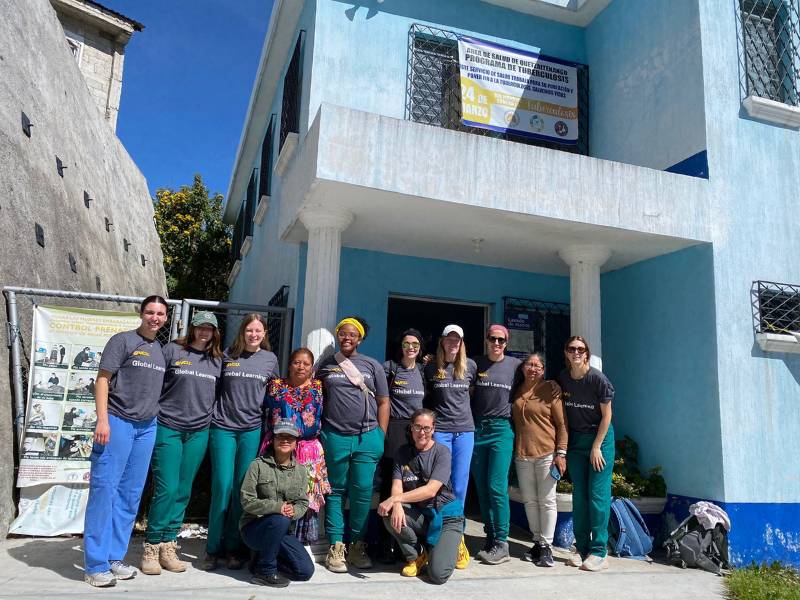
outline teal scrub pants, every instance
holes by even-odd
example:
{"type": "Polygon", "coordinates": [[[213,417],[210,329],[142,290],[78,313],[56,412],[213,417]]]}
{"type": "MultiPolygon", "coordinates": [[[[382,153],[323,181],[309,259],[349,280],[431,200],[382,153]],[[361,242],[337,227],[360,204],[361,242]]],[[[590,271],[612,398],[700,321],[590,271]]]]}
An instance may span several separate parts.
{"type": "Polygon", "coordinates": [[[509,533],[510,512],[508,491],[509,473],[513,455],[514,435],[510,420],[503,418],[485,418],[476,421],[475,438],[472,460],[471,470],[476,486],[484,528],[487,538],[499,541],[506,541],[509,533]]]}
{"type": "Polygon", "coordinates": [[[158,424],[151,466],[154,488],[153,496],[148,515],[146,538],[147,543],[156,544],[175,540],[180,530],[191,495],[193,481],[205,455],[209,437],[208,428],[193,432],[183,432],[158,424]]]}
{"type": "Polygon", "coordinates": [[[595,471],[589,460],[591,448],[597,435],[593,433],[588,434],[570,431],[567,453],[567,467],[573,483],[573,526],[576,548],[583,558],[590,555],[605,557],[607,553],[608,523],[610,514],[612,474],[615,455],[613,428],[611,424],[600,448],[606,464],[602,471],[595,471]]]}
{"type": "Polygon", "coordinates": [[[331,494],[327,496],[325,508],[325,529],[330,544],[343,541],[345,529],[344,516],[344,499],[346,495],[349,500],[349,526],[350,542],[362,541],[366,538],[369,512],[371,503],[375,470],[384,450],[384,431],[379,427],[362,434],[346,435],[324,427],[321,434],[321,440],[325,453],[325,458],[331,490],[331,494]]]}
{"type": "Polygon", "coordinates": [[[242,514],[240,491],[244,477],[251,463],[257,457],[261,435],[261,428],[248,431],[233,431],[219,428],[212,425],[210,429],[209,445],[212,471],[211,492],[207,546],[207,554],[220,555],[222,551],[230,555],[239,554],[242,545],[239,529],[239,521],[242,514]]]}

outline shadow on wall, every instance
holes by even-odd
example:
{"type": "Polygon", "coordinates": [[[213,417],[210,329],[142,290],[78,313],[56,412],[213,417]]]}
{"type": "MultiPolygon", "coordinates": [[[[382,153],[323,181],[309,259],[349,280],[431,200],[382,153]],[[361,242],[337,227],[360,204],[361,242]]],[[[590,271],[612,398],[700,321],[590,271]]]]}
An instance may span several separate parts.
{"type": "Polygon", "coordinates": [[[362,2],[354,2],[352,7],[345,10],[345,14],[350,21],[353,21],[359,8],[366,7],[367,9],[366,19],[370,19],[376,16],[379,12],[378,5],[383,3],[383,0],[367,0],[362,2]]]}
{"type": "Polygon", "coordinates": [[[800,385],[800,354],[783,353],[775,352],[766,352],[762,350],[756,341],[754,341],[751,350],[751,357],[767,359],[773,361],[783,362],[795,381],[800,385]]]}

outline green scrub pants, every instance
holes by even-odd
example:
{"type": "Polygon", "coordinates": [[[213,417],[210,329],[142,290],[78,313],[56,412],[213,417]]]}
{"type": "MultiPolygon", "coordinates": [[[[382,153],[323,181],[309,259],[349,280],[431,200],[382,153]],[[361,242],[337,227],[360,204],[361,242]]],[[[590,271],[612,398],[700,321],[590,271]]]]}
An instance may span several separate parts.
{"type": "Polygon", "coordinates": [[[349,500],[349,524],[350,542],[365,540],[372,495],[375,469],[384,452],[384,432],[379,426],[372,430],[363,434],[349,435],[338,433],[329,428],[323,428],[321,437],[332,493],[326,498],[325,513],[325,529],[330,545],[343,540],[345,528],[344,517],[344,499],[346,495],[349,500]]]}
{"type": "Polygon", "coordinates": [[[235,555],[240,552],[242,545],[239,529],[239,521],[242,514],[240,491],[244,477],[251,463],[257,457],[261,435],[261,428],[245,431],[235,431],[219,428],[211,425],[209,442],[212,471],[211,492],[207,546],[206,552],[213,555],[220,555],[223,550],[226,554],[235,555]]]}
{"type": "Polygon", "coordinates": [[[187,506],[190,500],[193,482],[207,449],[209,434],[208,428],[193,432],[183,432],[158,424],[151,465],[154,489],[152,500],[148,515],[146,538],[147,543],[156,544],[175,540],[181,528],[187,506]]]}
{"type": "Polygon", "coordinates": [[[510,512],[508,491],[509,473],[513,455],[514,435],[510,420],[505,418],[485,418],[476,421],[475,438],[471,466],[471,470],[476,486],[484,528],[487,538],[499,541],[506,541],[509,533],[510,512]]]}
{"type": "Polygon", "coordinates": [[[588,434],[570,431],[567,454],[567,467],[573,483],[573,526],[576,548],[583,558],[590,555],[605,557],[607,553],[608,525],[610,513],[612,475],[615,453],[613,426],[610,425],[601,447],[601,451],[606,463],[602,472],[595,471],[589,460],[591,448],[597,435],[593,433],[588,434]]]}

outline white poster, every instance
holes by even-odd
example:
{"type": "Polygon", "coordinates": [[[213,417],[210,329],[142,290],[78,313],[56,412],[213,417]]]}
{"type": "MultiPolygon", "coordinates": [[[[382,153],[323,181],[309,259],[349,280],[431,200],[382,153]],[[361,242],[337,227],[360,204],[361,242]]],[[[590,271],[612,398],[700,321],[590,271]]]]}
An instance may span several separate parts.
{"type": "Polygon", "coordinates": [[[578,95],[577,64],[477,39],[461,36],[458,43],[462,108],[462,122],[470,126],[542,139],[563,144],[576,144],[578,139],[578,95]]]}

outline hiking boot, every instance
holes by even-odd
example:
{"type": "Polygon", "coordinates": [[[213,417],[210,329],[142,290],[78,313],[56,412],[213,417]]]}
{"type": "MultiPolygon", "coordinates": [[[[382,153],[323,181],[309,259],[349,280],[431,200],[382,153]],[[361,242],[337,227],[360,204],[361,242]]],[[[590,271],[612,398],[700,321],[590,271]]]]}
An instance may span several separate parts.
{"type": "Polygon", "coordinates": [[[343,573],[347,572],[347,565],[345,561],[345,545],[341,542],[337,542],[330,546],[325,561],[325,566],[329,571],[337,573],[343,573]]]}
{"type": "Polygon", "coordinates": [[[200,569],[204,571],[211,571],[215,570],[218,566],[218,557],[214,554],[206,553],[202,560],[200,564],[200,569]]]}
{"type": "Polygon", "coordinates": [[[481,556],[481,560],[487,564],[496,565],[506,562],[510,559],[509,552],[509,547],[507,541],[496,541],[492,548],[481,556]]]}
{"type": "Polygon", "coordinates": [[[177,553],[177,540],[173,540],[169,542],[162,542],[159,555],[159,561],[161,566],[168,571],[173,572],[184,572],[187,568],[187,564],[179,559],[177,553]]]}
{"type": "Polygon", "coordinates": [[[240,570],[243,568],[244,564],[240,557],[234,554],[228,554],[226,562],[226,568],[230,570],[240,570]]]}
{"type": "Polygon", "coordinates": [[[117,580],[128,580],[134,578],[138,572],[135,568],[120,561],[110,561],[110,570],[111,572],[117,580]]]}
{"type": "Polygon", "coordinates": [[[427,553],[423,550],[416,559],[407,563],[401,571],[401,575],[408,577],[416,577],[421,571],[428,561],[427,553]]]}
{"type": "Polygon", "coordinates": [[[525,561],[536,563],[538,562],[541,555],[541,551],[542,547],[539,541],[535,541],[530,549],[523,555],[522,560],[525,561]]]}
{"type": "Polygon", "coordinates": [[[464,537],[462,536],[458,550],[457,559],[455,564],[455,568],[461,570],[466,569],[470,561],[470,556],[467,547],[466,548],[464,537]]]}
{"type": "Polygon", "coordinates": [[[161,567],[159,559],[161,544],[153,544],[145,542],[140,568],[142,572],[147,575],[161,575],[161,567]]]}
{"type": "Polygon", "coordinates": [[[269,573],[256,572],[251,579],[250,582],[257,585],[262,585],[277,588],[282,588],[286,587],[290,584],[290,580],[277,572],[269,573]]]}
{"type": "Polygon", "coordinates": [[[111,587],[116,585],[116,579],[111,571],[106,571],[97,573],[89,574],[84,574],[84,581],[94,587],[111,587]]]}
{"type": "Polygon", "coordinates": [[[580,568],[581,570],[595,572],[603,570],[608,569],[608,562],[606,558],[594,555],[589,555],[583,562],[580,568]]]}
{"type": "Polygon", "coordinates": [[[491,549],[495,544],[495,540],[493,537],[487,536],[484,541],[482,549],[476,554],[476,558],[480,560],[485,562],[486,557],[491,549]]]}
{"type": "Polygon", "coordinates": [[[540,547],[540,555],[538,559],[535,564],[540,567],[554,567],[554,561],[551,547],[545,544],[540,547]]]}
{"type": "Polygon", "coordinates": [[[371,569],[373,565],[366,551],[366,543],[363,541],[355,541],[350,544],[347,555],[347,563],[358,569],[371,569]]]}

